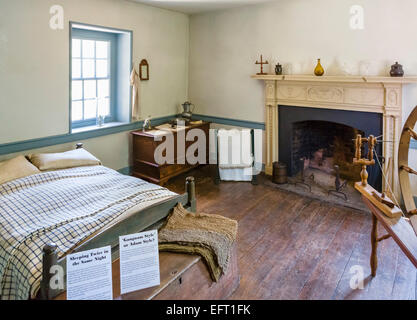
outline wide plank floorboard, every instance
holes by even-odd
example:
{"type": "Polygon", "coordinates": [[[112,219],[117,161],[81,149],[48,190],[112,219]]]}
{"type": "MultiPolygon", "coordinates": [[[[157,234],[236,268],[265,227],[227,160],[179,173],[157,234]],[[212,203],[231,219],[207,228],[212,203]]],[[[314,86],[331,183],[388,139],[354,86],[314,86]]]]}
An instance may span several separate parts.
{"type": "MultiPolygon", "coordinates": [[[[207,166],[187,173],[196,177],[197,211],[213,214],[220,214],[239,221],[238,241],[238,255],[241,278],[240,286],[229,299],[370,299],[416,299],[416,289],[417,273],[414,267],[391,238],[379,243],[378,254],[378,270],[375,279],[370,276],[369,260],[371,249],[370,243],[371,215],[346,208],[336,207],[324,202],[307,198],[263,184],[266,178],[260,175],[260,185],[254,186],[246,182],[222,182],[216,186],[212,180],[207,166]],[[363,289],[350,287],[355,283],[353,276],[358,275],[358,270],[364,274],[363,289]]],[[[184,179],[186,175],[181,175],[169,181],[166,187],[178,193],[184,192],[184,179]]],[[[379,235],[385,234],[384,229],[379,227],[379,235]]]]}

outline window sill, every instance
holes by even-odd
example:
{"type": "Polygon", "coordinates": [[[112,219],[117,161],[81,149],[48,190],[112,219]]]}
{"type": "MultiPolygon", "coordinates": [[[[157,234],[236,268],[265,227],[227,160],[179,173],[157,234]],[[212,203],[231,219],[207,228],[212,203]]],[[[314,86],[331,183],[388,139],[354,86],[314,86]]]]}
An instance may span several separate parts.
{"type": "Polygon", "coordinates": [[[121,126],[128,124],[127,122],[110,122],[105,124],[101,126],[94,125],[92,126],[88,126],[72,129],[71,132],[73,134],[85,132],[88,132],[98,130],[109,128],[111,128],[121,126]]]}

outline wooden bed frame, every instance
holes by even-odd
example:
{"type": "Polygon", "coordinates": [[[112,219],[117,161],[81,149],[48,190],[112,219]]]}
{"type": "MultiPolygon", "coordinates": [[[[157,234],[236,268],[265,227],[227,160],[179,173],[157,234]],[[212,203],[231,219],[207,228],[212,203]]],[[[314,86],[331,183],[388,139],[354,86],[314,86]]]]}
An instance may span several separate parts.
{"type": "MultiPolygon", "coordinates": [[[[187,177],[185,184],[186,192],[150,206],[118,222],[113,226],[97,234],[72,251],[72,253],[83,251],[106,246],[111,246],[112,257],[112,261],[118,260],[119,255],[119,236],[129,234],[141,232],[148,229],[157,229],[162,226],[165,219],[179,202],[187,209],[194,213],[196,209],[196,203],[195,182],[193,177],[187,177]]],[[[64,271],[64,282],[66,279],[66,255],[58,260],[57,245],[52,243],[46,245],[43,249],[42,278],[39,291],[37,295],[37,299],[46,300],[52,299],[66,290],[51,289],[50,284],[51,280],[55,275],[50,273],[53,266],[60,266],[64,271]]],[[[77,149],[82,148],[83,144],[80,143],[76,145],[77,149]]]]}

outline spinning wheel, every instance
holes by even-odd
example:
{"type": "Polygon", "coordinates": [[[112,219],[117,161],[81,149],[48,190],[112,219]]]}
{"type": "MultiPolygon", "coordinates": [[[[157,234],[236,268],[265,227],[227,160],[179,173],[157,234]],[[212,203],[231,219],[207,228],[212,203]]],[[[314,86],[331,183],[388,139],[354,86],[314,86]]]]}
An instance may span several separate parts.
{"type": "Polygon", "coordinates": [[[398,154],[398,158],[399,180],[405,207],[407,213],[411,215],[410,221],[417,234],[417,213],[416,206],[414,201],[413,194],[410,182],[410,174],[417,175],[417,171],[409,167],[408,161],[409,157],[409,148],[411,139],[417,140],[417,133],[413,130],[417,122],[417,106],[410,114],[407,120],[404,125],[401,135],[399,146],[398,154]]]}
{"type": "MultiPolygon", "coordinates": [[[[385,193],[380,193],[367,184],[367,177],[366,166],[375,164],[374,158],[376,159],[381,170],[382,167],[375,152],[375,145],[378,141],[372,136],[368,138],[362,138],[359,134],[355,140],[355,145],[356,149],[354,163],[362,166],[361,181],[355,184],[355,188],[362,194],[364,202],[372,212],[372,221],[371,240],[372,250],[370,259],[371,271],[371,275],[375,277],[378,263],[377,254],[377,248],[379,242],[392,237],[412,263],[417,269],[417,211],[411,188],[410,179],[410,174],[417,174],[417,170],[411,168],[408,163],[409,153],[409,147],[411,138],[417,140],[417,134],[414,130],[417,120],[417,106],[411,113],[406,121],[401,135],[398,153],[398,164],[400,185],[406,211],[411,217],[407,218],[400,208],[394,193],[390,190],[391,198],[386,196],[385,193]],[[379,221],[388,233],[384,236],[378,237],[377,225],[379,221]],[[366,142],[368,145],[368,155],[365,159],[361,157],[361,149],[366,142]],[[375,157],[371,156],[374,152],[375,157]]],[[[382,171],[383,176],[389,189],[391,189],[387,182],[387,178],[382,171]]]]}

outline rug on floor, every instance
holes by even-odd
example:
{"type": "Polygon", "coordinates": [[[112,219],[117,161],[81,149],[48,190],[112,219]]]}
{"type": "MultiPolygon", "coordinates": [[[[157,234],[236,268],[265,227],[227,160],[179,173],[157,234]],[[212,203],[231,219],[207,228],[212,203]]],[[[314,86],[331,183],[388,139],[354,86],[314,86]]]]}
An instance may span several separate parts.
{"type": "Polygon", "coordinates": [[[166,223],[160,230],[158,235],[160,251],[166,251],[200,255],[203,259],[208,267],[212,279],[217,282],[226,271],[228,266],[234,245],[236,241],[238,225],[237,221],[219,215],[200,213],[192,213],[183,208],[182,204],[178,204],[168,218],[166,223]]]}

